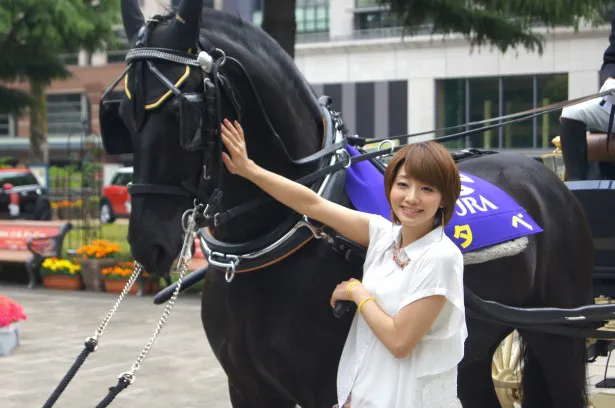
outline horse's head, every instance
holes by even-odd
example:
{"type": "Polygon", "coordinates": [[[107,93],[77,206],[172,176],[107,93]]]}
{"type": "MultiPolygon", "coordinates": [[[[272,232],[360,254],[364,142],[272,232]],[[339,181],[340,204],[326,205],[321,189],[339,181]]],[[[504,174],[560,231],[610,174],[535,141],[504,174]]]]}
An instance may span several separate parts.
{"type": "MultiPolygon", "coordinates": [[[[109,154],[134,153],[133,185],[128,188],[133,199],[128,238],[133,256],[149,273],[166,274],[181,249],[183,231],[181,225],[182,214],[197,202],[206,203],[214,196],[222,198],[211,206],[227,208],[262,194],[255,186],[226,172],[220,158],[219,122],[222,118],[239,119],[246,132],[248,149],[252,158],[270,169],[295,177],[302,173],[280,158],[280,151],[296,159],[319,149],[320,112],[315,96],[290,59],[273,40],[261,30],[231,15],[202,7],[202,0],[183,0],[175,13],[144,20],[136,0],[122,0],[122,14],[125,31],[133,47],[128,54],[124,82],[125,91],[121,101],[107,101],[106,95],[102,97],[100,119],[104,146],[109,154]],[[280,134],[282,149],[275,147],[276,132],[280,134]]],[[[257,236],[273,226],[282,209],[275,205],[269,205],[231,221],[215,229],[216,237],[231,242],[240,242],[257,236]]]]}

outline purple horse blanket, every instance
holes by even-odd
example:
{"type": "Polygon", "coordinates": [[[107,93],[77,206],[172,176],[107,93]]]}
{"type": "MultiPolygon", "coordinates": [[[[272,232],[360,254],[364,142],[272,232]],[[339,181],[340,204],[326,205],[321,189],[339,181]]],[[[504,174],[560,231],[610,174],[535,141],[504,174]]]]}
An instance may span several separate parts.
{"type": "MultiPolygon", "coordinates": [[[[508,194],[496,186],[476,176],[462,172],[461,177],[462,186],[460,197],[457,202],[454,215],[450,222],[445,228],[445,233],[460,249],[464,253],[498,244],[525,236],[543,232],[541,228],[520,205],[515,202],[508,194]]],[[[364,212],[381,215],[390,221],[390,208],[384,192],[384,176],[370,161],[366,160],[355,164],[347,169],[345,188],[348,195],[355,208],[364,212]]],[[[346,148],[352,157],[361,154],[348,144],[346,148]]]]}

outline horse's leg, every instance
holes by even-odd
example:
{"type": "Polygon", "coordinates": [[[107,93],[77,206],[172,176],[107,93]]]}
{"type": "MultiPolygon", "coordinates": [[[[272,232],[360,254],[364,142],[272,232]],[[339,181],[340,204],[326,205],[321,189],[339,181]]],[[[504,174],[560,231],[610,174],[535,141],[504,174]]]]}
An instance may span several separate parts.
{"type": "Polygon", "coordinates": [[[284,400],[279,395],[273,396],[267,396],[263,394],[262,390],[256,395],[243,395],[229,380],[228,382],[231,404],[233,408],[295,408],[295,403],[284,400]]]}
{"type": "Polygon", "coordinates": [[[524,365],[522,378],[523,396],[523,408],[585,408],[587,404],[586,373],[586,348],[584,339],[573,338],[522,330],[520,334],[525,342],[524,365]]]}
{"type": "Polygon", "coordinates": [[[468,319],[467,324],[470,335],[466,341],[464,357],[458,367],[458,397],[464,408],[501,408],[493,383],[492,374],[493,355],[501,342],[512,330],[473,319],[468,319]]]}

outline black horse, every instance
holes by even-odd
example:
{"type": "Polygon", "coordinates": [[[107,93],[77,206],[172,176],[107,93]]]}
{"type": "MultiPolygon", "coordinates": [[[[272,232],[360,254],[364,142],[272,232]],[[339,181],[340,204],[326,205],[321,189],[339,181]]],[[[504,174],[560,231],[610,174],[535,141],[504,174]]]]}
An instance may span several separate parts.
{"type": "MultiPolygon", "coordinates": [[[[317,160],[301,165],[293,162],[321,150],[326,122],[316,96],[289,57],[264,31],[234,16],[202,7],[200,0],[183,0],[176,14],[159,17],[147,27],[135,0],[121,1],[125,33],[136,47],[155,47],[184,57],[202,48],[218,58],[219,76],[211,76],[179,59],[158,61],[150,54],[132,58],[119,114],[131,135],[119,141],[134,151],[134,184],[132,205],[128,236],[133,256],[149,273],[167,275],[182,245],[181,217],[197,195],[208,197],[221,190],[222,197],[214,203],[221,212],[266,195],[244,179],[228,174],[221,165],[215,127],[196,131],[205,138],[196,144],[184,138],[192,132],[188,94],[210,93],[212,83],[218,83],[219,96],[202,105],[214,125],[219,118],[241,119],[251,158],[266,168],[293,179],[312,173],[323,163],[317,160]],[[244,71],[230,57],[243,64],[244,71]]],[[[210,264],[202,294],[202,322],[211,348],[227,375],[232,407],[331,407],[336,401],[336,367],[352,318],[350,313],[337,320],[327,302],[336,284],[353,276],[361,278],[362,266],[350,263],[322,240],[307,240],[290,252],[256,270],[237,274],[229,284],[223,269],[210,264]]],[[[465,285],[478,295],[508,305],[527,307],[572,307],[591,303],[593,255],[591,235],[578,202],[556,175],[539,162],[520,155],[501,153],[476,157],[460,162],[459,169],[494,183],[516,200],[545,231],[529,237],[528,247],[519,254],[465,267],[465,285]]],[[[519,329],[524,343],[523,408],[586,407],[585,340],[519,329]]],[[[458,395],[465,407],[499,407],[491,376],[492,354],[513,328],[468,317],[469,335],[463,360],[459,366],[458,395]]],[[[265,201],[209,229],[218,241],[238,244],[256,242],[298,216],[277,202],[265,201]]],[[[351,207],[349,199],[343,194],[339,201],[351,207]]]]}

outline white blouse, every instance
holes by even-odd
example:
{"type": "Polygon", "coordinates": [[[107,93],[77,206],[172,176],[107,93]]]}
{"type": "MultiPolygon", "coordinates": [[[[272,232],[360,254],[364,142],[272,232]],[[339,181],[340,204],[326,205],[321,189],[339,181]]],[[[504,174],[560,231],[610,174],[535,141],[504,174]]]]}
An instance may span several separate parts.
{"type": "Polygon", "coordinates": [[[347,338],[338,367],[337,382],[338,404],[341,408],[350,396],[350,407],[355,408],[448,408],[460,406],[457,397],[457,364],[462,360],[467,332],[465,318],[463,288],[463,258],[459,249],[443,232],[442,227],[438,227],[413,243],[405,247],[403,252],[411,262],[402,270],[393,262],[394,243],[400,238],[401,226],[396,226],[379,215],[372,215],[369,226],[369,241],[364,268],[363,284],[384,311],[393,317],[405,306],[419,299],[434,295],[444,295],[447,301],[431,328],[406,358],[399,359],[392,355],[371,330],[363,317],[356,313],[347,338]]]}

